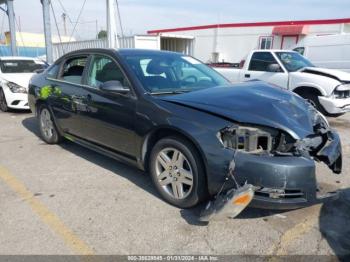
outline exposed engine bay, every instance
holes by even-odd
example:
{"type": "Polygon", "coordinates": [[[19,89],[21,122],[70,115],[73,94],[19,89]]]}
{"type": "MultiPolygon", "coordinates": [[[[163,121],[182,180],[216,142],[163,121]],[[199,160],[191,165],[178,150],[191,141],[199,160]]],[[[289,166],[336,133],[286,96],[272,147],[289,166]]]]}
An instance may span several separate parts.
{"type": "Polygon", "coordinates": [[[309,135],[303,139],[297,140],[293,139],[290,135],[285,132],[275,129],[266,127],[246,126],[234,125],[223,129],[218,133],[218,137],[224,146],[227,148],[251,154],[261,154],[273,156],[299,156],[310,157],[317,161],[321,161],[328,165],[333,171],[335,173],[340,173],[342,167],[341,158],[339,158],[341,150],[330,152],[326,149],[338,134],[332,132],[326,119],[320,113],[315,113],[315,117],[313,121],[314,134],[309,135]]]}

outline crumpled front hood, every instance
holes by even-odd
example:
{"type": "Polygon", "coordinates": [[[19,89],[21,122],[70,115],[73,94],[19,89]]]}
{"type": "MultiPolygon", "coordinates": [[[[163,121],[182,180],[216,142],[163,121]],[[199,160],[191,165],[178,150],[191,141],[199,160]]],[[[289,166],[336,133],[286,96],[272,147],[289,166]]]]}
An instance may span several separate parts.
{"type": "Polygon", "coordinates": [[[228,87],[215,87],[183,94],[163,97],[160,99],[170,102],[176,103],[229,119],[235,122],[262,125],[277,128],[287,132],[296,139],[303,138],[310,134],[314,134],[313,127],[313,115],[310,111],[310,106],[305,100],[291,92],[272,86],[260,81],[252,81],[228,87]]]}
{"type": "Polygon", "coordinates": [[[8,73],[6,74],[1,74],[1,78],[5,80],[6,81],[15,83],[23,87],[28,88],[29,82],[31,78],[35,73],[8,73]]]}
{"type": "Polygon", "coordinates": [[[339,70],[334,69],[330,69],[314,67],[306,67],[302,69],[301,68],[300,72],[314,74],[332,78],[336,79],[339,81],[343,81],[347,82],[350,81],[350,74],[346,72],[339,70]]]}

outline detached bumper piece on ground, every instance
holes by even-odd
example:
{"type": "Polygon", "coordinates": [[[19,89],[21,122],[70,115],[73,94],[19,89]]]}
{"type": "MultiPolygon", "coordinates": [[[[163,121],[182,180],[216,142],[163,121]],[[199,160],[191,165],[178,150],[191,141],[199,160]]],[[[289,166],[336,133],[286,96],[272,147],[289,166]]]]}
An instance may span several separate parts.
{"type": "Polygon", "coordinates": [[[200,221],[204,222],[208,222],[211,220],[218,220],[226,218],[233,218],[237,216],[249,205],[252,200],[254,196],[254,188],[251,184],[246,184],[242,186],[239,186],[234,176],[235,162],[234,158],[230,163],[229,172],[225,182],[222,187],[224,190],[226,182],[230,179],[236,184],[236,188],[232,188],[225,192],[222,190],[215,196],[214,200],[208,202],[205,208],[200,215],[200,221]]]}
{"type": "Polygon", "coordinates": [[[249,204],[253,198],[254,194],[254,188],[251,184],[247,184],[237,189],[232,189],[228,191],[224,194],[218,194],[214,201],[209,201],[205,208],[202,212],[200,216],[200,221],[207,222],[211,220],[216,220],[226,218],[233,218],[240,214],[249,204]]]}

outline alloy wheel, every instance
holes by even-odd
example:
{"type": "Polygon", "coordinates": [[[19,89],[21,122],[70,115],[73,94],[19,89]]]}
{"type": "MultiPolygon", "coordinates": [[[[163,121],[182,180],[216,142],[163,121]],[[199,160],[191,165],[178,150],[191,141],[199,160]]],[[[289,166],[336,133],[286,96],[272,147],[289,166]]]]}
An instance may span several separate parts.
{"type": "Polygon", "coordinates": [[[46,139],[50,139],[53,137],[54,133],[54,128],[50,113],[48,109],[44,108],[41,110],[40,117],[40,124],[42,132],[46,139]]]}
{"type": "Polygon", "coordinates": [[[184,154],[177,149],[169,147],[161,150],[158,154],[156,158],[156,169],[157,181],[163,190],[173,198],[178,199],[183,199],[187,197],[191,192],[193,187],[193,177],[192,168],[189,161],[187,159],[184,154]]]}

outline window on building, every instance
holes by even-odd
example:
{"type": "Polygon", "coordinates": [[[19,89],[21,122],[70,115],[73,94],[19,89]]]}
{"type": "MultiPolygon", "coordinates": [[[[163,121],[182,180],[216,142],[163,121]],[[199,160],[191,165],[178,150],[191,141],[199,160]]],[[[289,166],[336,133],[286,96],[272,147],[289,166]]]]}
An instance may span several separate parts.
{"type": "Polygon", "coordinates": [[[271,36],[265,36],[260,38],[259,48],[262,49],[272,49],[273,39],[273,37],[271,36]]]}

